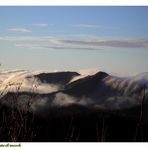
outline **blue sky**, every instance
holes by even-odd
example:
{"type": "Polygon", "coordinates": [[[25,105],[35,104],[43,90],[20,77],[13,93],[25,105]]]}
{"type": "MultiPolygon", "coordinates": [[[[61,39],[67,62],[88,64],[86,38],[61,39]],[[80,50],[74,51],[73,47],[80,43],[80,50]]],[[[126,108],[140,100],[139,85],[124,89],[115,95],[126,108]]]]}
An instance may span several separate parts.
{"type": "Polygon", "coordinates": [[[148,72],[148,22],[148,7],[118,7],[120,6],[112,7],[103,6],[83,7],[76,7],[72,6],[64,7],[59,6],[53,7],[31,7],[33,6],[25,7],[10,7],[0,7],[0,17],[1,21],[0,26],[0,63],[2,64],[1,69],[37,69],[35,70],[43,69],[51,71],[56,70],[70,70],[75,71],[83,69],[94,69],[103,70],[110,73],[131,74],[131,73],[148,72]]]}

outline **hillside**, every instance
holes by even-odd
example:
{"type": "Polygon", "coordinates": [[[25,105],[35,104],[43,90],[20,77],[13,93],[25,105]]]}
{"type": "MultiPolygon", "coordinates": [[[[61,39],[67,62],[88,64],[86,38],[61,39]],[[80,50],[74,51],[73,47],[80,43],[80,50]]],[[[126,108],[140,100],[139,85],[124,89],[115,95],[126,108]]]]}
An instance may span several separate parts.
{"type": "Polygon", "coordinates": [[[16,71],[14,72],[1,72],[0,97],[0,119],[1,135],[0,137],[1,141],[147,141],[148,133],[147,124],[148,126],[147,107],[148,88],[147,90],[148,81],[147,73],[145,73],[130,77],[119,77],[110,75],[104,72],[99,72],[93,75],[90,75],[73,81],[74,78],[81,76],[81,75],[75,72],[36,73],[25,71],[16,71]]]}

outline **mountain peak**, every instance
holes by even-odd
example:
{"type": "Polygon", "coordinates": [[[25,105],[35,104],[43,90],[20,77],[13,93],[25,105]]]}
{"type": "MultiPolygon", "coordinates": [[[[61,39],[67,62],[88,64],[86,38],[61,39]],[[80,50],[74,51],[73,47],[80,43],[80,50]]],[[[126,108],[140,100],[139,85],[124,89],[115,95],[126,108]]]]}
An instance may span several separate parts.
{"type": "Polygon", "coordinates": [[[81,75],[76,72],[72,72],[66,71],[64,72],[59,72],[45,73],[41,73],[37,75],[34,76],[37,77],[41,82],[45,82],[46,80],[46,83],[60,84],[64,84],[64,85],[69,82],[72,78],[81,75]]]}
{"type": "Polygon", "coordinates": [[[102,71],[100,71],[98,72],[93,76],[97,77],[96,76],[100,78],[101,79],[105,78],[106,77],[110,75],[102,71]]]}

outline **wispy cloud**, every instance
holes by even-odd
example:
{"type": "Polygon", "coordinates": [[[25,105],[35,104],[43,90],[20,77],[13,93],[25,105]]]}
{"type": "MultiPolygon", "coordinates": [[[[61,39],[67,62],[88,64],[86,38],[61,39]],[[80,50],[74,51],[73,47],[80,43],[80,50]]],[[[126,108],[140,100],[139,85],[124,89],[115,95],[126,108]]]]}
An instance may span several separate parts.
{"type": "Polygon", "coordinates": [[[14,32],[21,32],[28,33],[33,32],[31,30],[24,28],[10,28],[7,30],[14,32]]]}
{"type": "Polygon", "coordinates": [[[35,24],[31,24],[32,26],[45,27],[49,26],[49,24],[45,23],[37,23],[35,24]]]}
{"type": "Polygon", "coordinates": [[[59,45],[61,46],[54,45],[50,45],[46,44],[48,45],[38,44],[13,44],[17,47],[21,47],[25,48],[28,47],[26,48],[40,49],[46,49],[61,50],[94,50],[94,48],[88,47],[81,47],[71,46],[67,46],[59,45]]]}
{"type": "Polygon", "coordinates": [[[27,44],[15,44],[16,47],[23,47],[27,48],[25,47],[34,48],[41,48],[42,46],[42,48],[44,47],[39,44],[31,44],[25,43],[27,44]]]}
{"type": "Polygon", "coordinates": [[[14,41],[47,41],[53,39],[51,38],[55,38],[51,36],[0,36],[0,40],[3,41],[11,41],[9,42],[14,41]]]}
{"type": "Polygon", "coordinates": [[[112,48],[135,48],[148,48],[148,39],[146,38],[141,39],[141,38],[120,37],[110,37],[90,36],[84,35],[76,38],[71,36],[72,37],[48,36],[0,36],[0,41],[6,41],[15,42],[15,45],[21,47],[27,47],[37,48],[60,49],[70,49],[89,50],[96,50],[112,48]]]}
{"type": "Polygon", "coordinates": [[[73,78],[70,82],[72,82],[85,77],[91,75],[93,75],[100,71],[98,68],[89,68],[85,69],[80,69],[78,72],[80,75],[73,78]]]}
{"type": "Polygon", "coordinates": [[[124,39],[126,40],[112,39],[105,40],[101,39],[103,40],[93,41],[87,41],[73,40],[69,40],[65,39],[63,40],[59,40],[59,42],[67,44],[77,45],[81,45],[82,47],[82,45],[93,46],[111,47],[127,48],[137,48],[148,47],[148,39],[142,39],[130,40],[124,39]]]}
{"type": "Polygon", "coordinates": [[[101,25],[87,24],[76,24],[72,26],[76,27],[87,28],[98,29],[103,28],[105,27],[101,25]]]}

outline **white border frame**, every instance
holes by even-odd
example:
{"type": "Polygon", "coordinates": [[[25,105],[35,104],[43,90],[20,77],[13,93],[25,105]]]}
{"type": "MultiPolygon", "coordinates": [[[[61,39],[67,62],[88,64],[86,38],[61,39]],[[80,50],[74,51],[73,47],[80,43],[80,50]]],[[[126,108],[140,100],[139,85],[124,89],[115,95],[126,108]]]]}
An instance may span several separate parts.
{"type": "Polygon", "coordinates": [[[23,6],[21,5],[30,6],[73,6],[71,5],[78,6],[97,6],[95,5],[104,6],[122,6],[120,5],[129,6],[148,6],[148,0],[1,0],[0,2],[0,6],[23,6]]]}

